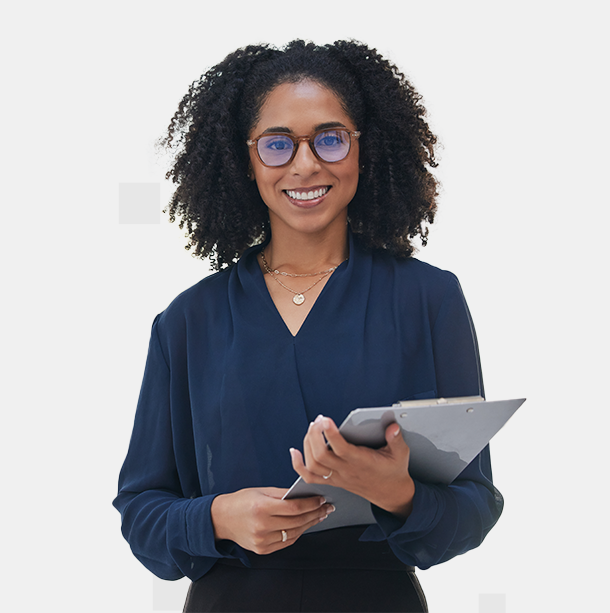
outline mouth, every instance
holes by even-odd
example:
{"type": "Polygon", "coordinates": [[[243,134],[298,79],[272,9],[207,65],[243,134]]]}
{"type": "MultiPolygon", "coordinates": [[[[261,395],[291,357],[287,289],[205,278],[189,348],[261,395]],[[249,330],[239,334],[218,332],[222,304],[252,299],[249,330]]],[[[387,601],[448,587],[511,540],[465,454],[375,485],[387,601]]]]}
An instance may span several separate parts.
{"type": "Polygon", "coordinates": [[[330,186],[319,186],[321,187],[309,188],[303,188],[291,190],[283,190],[292,202],[299,205],[311,205],[316,204],[331,190],[330,186]]]}

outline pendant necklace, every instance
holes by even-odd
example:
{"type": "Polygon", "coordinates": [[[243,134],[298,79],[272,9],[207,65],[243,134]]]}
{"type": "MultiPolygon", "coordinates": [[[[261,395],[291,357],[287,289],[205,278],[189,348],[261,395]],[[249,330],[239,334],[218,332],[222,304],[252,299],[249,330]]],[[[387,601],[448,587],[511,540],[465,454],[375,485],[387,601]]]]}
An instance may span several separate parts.
{"type": "Polygon", "coordinates": [[[305,273],[301,274],[281,272],[281,271],[271,268],[266,260],[263,249],[260,253],[263,266],[265,270],[280,286],[294,294],[292,300],[295,305],[299,306],[303,304],[305,300],[305,296],[303,294],[312,289],[312,288],[337,269],[339,265],[330,268],[326,270],[315,273],[305,273]],[[321,276],[311,286],[299,292],[285,285],[278,277],[280,275],[287,277],[308,277],[321,276]]]}

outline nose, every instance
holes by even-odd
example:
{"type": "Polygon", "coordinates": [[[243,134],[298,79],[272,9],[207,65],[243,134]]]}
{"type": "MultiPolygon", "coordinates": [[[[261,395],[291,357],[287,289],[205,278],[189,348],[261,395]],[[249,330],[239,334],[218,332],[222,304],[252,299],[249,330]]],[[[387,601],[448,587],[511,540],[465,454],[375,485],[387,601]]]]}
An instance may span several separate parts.
{"type": "Polygon", "coordinates": [[[294,158],[291,164],[291,172],[296,175],[304,176],[308,176],[320,170],[320,162],[311,150],[310,145],[307,139],[301,139],[294,158]]]}

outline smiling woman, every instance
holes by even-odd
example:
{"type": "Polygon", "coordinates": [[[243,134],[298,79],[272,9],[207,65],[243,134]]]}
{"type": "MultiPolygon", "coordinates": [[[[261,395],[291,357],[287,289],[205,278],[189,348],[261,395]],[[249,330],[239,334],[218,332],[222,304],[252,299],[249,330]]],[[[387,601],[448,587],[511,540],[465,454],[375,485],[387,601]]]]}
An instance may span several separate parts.
{"type": "Polygon", "coordinates": [[[347,41],[321,47],[296,41],[282,50],[267,46],[250,46],[236,51],[193,83],[180,105],[161,144],[175,151],[175,162],[167,176],[178,185],[168,207],[171,222],[179,215],[181,228],[186,226],[189,238],[187,247],[219,269],[234,262],[252,245],[270,237],[269,213],[256,184],[251,181],[253,148],[247,143],[259,138],[264,130],[297,136],[312,135],[312,126],[297,134],[277,116],[277,120],[263,127],[260,123],[262,108],[272,92],[281,85],[308,82],[332,93],[348,122],[322,123],[317,129],[355,126],[362,136],[350,136],[350,147],[359,146],[360,176],[356,193],[348,208],[350,226],[365,247],[385,250],[401,258],[413,253],[412,239],[419,235],[425,245],[427,234],[426,224],[433,221],[436,208],[437,183],[430,171],[436,164],[434,153],[436,138],[427,125],[421,98],[396,67],[364,45],[347,41]]]}
{"type": "MultiPolygon", "coordinates": [[[[334,92],[309,79],[298,82],[278,85],[268,95],[261,109],[258,121],[251,132],[262,135],[249,141],[252,173],[262,199],[267,207],[272,237],[265,250],[268,259],[289,273],[301,274],[314,270],[331,268],[347,258],[347,230],[348,206],[356,192],[359,176],[359,154],[357,141],[351,146],[352,134],[358,134],[354,124],[334,92]],[[330,125],[341,129],[331,131],[330,125]],[[298,146],[307,141],[310,146],[298,146]]],[[[292,289],[281,283],[272,270],[265,278],[270,293],[279,311],[292,333],[296,334],[328,279],[328,274],[322,275],[315,285],[310,285],[310,280],[301,276],[293,278],[292,289]],[[305,306],[298,311],[293,310],[294,304],[305,306]],[[285,289],[297,291],[292,298],[285,289]],[[307,302],[303,295],[309,291],[307,302]]]]}
{"type": "Polygon", "coordinates": [[[485,449],[449,487],[415,481],[409,474],[409,450],[395,423],[386,428],[386,446],[375,450],[351,445],[342,438],[336,426],[352,409],[417,398],[483,395],[477,343],[470,315],[456,277],[413,259],[412,238],[420,236],[424,244],[436,207],[436,182],[433,176],[435,138],[427,126],[419,95],[397,69],[364,44],[342,41],[321,47],[295,40],[282,50],[263,45],[238,50],[192,85],[171,122],[164,144],[175,150],[175,163],[167,175],[178,185],[169,206],[171,222],[179,214],[196,255],[210,258],[219,271],[181,294],[155,319],[133,433],[114,504],[122,514],[124,535],[143,564],[163,579],[192,578],[185,611],[427,611],[414,570],[440,563],[479,545],[500,516],[503,499],[492,483],[489,450],[485,449]],[[375,523],[306,533],[336,509],[321,497],[282,500],[297,474],[310,483],[327,483],[356,493],[370,502],[375,523]]]}
{"type": "MultiPolygon", "coordinates": [[[[261,136],[255,148],[250,146],[250,160],[258,190],[268,210],[274,245],[280,240],[293,245],[301,240],[301,233],[317,235],[316,241],[334,240],[330,236],[340,236],[346,242],[347,209],[356,192],[359,176],[359,155],[357,139],[351,146],[351,133],[356,133],[356,127],[334,92],[314,81],[305,80],[300,82],[277,85],[268,95],[261,109],[258,120],[251,130],[252,134],[263,134],[262,139],[273,138],[270,142],[263,140],[264,153],[261,158],[261,136]],[[345,133],[325,130],[320,126],[335,126],[347,129],[345,133]],[[282,131],[287,135],[264,137],[265,133],[276,133],[282,131]],[[299,138],[295,145],[288,135],[299,138]],[[310,146],[298,146],[308,140],[310,146]],[[292,152],[287,160],[285,150],[292,152]],[[323,155],[332,159],[323,160],[323,155]]],[[[325,263],[314,262],[314,267],[325,263]]],[[[271,244],[266,250],[271,253],[271,244]]]]}

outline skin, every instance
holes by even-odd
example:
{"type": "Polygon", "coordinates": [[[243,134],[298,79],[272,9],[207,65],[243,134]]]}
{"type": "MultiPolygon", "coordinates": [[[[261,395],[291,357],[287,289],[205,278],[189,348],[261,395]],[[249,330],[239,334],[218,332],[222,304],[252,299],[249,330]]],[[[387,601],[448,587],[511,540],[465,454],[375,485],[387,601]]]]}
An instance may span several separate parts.
{"type": "MultiPolygon", "coordinates": [[[[359,177],[359,149],[357,141],[353,140],[349,155],[341,162],[325,163],[317,159],[305,142],[301,142],[296,155],[290,164],[276,168],[264,167],[252,147],[249,154],[253,178],[269,211],[272,238],[265,250],[265,257],[272,268],[295,274],[313,273],[336,266],[348,257],[347,208],[356,191],[359,177]],[[304,203],[289,196],[286,191],[307,191],[329,187],[325,195],[304,203]]],[[[329,483],[360,495],[381,508],[405,519],[412,510],[414,486],[408,470],[409,450],[396,423],[386,429],[387,446],[376,450],[351,445],[344,439],[331,419],[320,416],[310,426],[303,443],[304,455],[298,450],[290,449],[293,468],[307,483],[329,483]],[[332,471],[331,478],[322,479],[332,471]]],[[[216,540],[228,539],[255,553],[266,554],[290,546],[310,527],[325,519],[335,508],[318,497],[286,501],[280,500],[287,490],[279,488],[250,488],[217,496],[210,507],[216,540]],[[286,532],[287,540],[282,542],[282,531],[286,532]]],[[[357,129],[333,91],[313,81],[281,84],[271,91],[249,136],[254,139],[265,131],[286,131],[296,136],[309,135],[323,125],[344,126],[352,131],[357,129]]],[[[282,287],[269,275],[265,273],[265,282],[278,311],[292,336],[298,333],[327,280],[328,276],[305,293],[306,302],[297,307],[292,301],[293,294],[282,287]]],[[[296,291],[305,291],[317,277],[289,277],[284,284],[296,291]]]]}
{"type": "MultiPolygon", "coordinates": [[[[272,267],[286,272],[299,274],[322,271],[337,265],[348,257],[347,208],[356,191],[359,178],[359,148],[357,139],[352,139],[350,152],[345,159],[334,163],[324,163],[316,158],[306,142],[301,142],[291,164],[275,168],[266,167],[260,162],[254,148],[250,148],[250,159],[254,178],[262,198],[268,207],[272,238],[265,251],[265,257],[272,267]],[[327,193],[320,198],[305,202],[293,199],[285,192],[294,190],[306,193],[316,188],[329,188],[327,193]]],[[[288,131],[295,136],[309,135],[322,126],[345,127],[352,131],[357,129],[334,93],[312,81],[279,85],[271,92],[261,110],[258,123],[251,129],[250,138],[255,138],[266,131],[288,131]]],[[[297,308],[292,301],[293,294],[280,286],[271,276],[265,275],[268,290],[283,320],[292,334],[296,335],[328,279],[324,279],[305,294],[306,302],[297,308]]],[[[316,279],[309,277],[292,277],[284,284],[298,292],[308,289],[316,279]]]]}
{"type": "MultiPolygon", "coordinates": [[[[255,180],[261,196],[268,208],[274,243],[281,239],[304,241],[319,240],[326,236],[341,241],[346,238],[347,207],[356,192],[359,176],[358,141],[353,139],[349,155],[342,162],[324,163],[317,159],[304,141],[300,143],[295,159],[289,165],[271,168],[263,165],[259,160],[254,147],[250,147],[250,158],[255,180]],[[305,202],[292,199],[285,190],[307,191],[321,187],[330,187],[328,193],[317,199],[305,202]]],[[[250,139],[268,131],[290,132],[295,136],[308,135],[327,124],[356,130],[356,126],[343,109],[339,100],[333,92],[311,81],[278,85],[269,95],[261,110],[258,123],[251,130],[250,139]]]]}
{"type": "Polygon", "coordinates": [[[414,491],[414,483],[408,471],[410,451],[402,436],[398,424],[389,425],[385,432],[386,446],[376,450],[365,447],[352,445],[343,438],[333,420],[327,417],[319,416],[310,426],[304,441],[305,462],[301,451],[290,449],[293,466],[296,472],[308,483],[329,484],[337,486],[359,495],[381,508],[399,517],[406,519],[412,510],[414,491]],[[329,479],[324,479],[322,475],[330,475],[329,479]]]}

